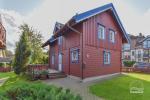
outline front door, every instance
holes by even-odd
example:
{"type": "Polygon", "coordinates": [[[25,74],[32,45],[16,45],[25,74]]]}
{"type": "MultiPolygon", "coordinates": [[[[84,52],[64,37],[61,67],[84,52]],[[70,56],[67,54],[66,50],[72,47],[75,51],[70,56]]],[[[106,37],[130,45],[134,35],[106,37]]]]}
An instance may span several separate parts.
{"type": "Polygon", "coordinates": [[[61,71],[62,71],[62,55],[63,54],[59,53],[58,58],[58,70],[61,71]]]}

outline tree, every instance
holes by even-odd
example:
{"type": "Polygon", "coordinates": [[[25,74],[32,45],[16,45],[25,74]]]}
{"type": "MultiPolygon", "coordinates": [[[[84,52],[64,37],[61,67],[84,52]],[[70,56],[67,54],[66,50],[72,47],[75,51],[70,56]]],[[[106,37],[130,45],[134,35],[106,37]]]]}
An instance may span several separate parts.
{"type": "Polygon", "coordinates": [[[12,51],[6,49],[5,51],[6,57],[13,57],[13,55],[12,51]]]}
{"type": "Polygon", "coordinates": [[[41,47],[42,43],[42,34],[41,36],[40,32],[36,31],[31,28],[31,31],[29,35],[30,37],[31,46],[32,50],[31,62],[32,64],[36,64],[43,63],[45,59],[45,55],[46,56],[41,47]]]}
{"type": "Polygon", "coordinates": [[[21,25],[20,28],[21,32],[22,30],[20,38],[18,43],[16,43],[15,56],[13,65],[14,69],[14,72],[17,74],[24,73],[26,70],[27,65],[30,63],[31,51],[31,45],[29,37],[30,30],[28,25],[27,24],[23,24],[25,25],[21,25]]]}

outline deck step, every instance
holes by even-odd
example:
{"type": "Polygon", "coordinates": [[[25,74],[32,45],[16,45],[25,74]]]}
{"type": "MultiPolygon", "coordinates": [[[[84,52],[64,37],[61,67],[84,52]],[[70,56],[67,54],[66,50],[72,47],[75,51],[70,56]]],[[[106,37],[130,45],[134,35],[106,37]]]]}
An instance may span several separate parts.
{"type": "Polygon", "coordinates": [[[65,73],[59,72],[57,73],[49,73],[48,75],[50,79],[63,78],[67,76],[65,73]]]}

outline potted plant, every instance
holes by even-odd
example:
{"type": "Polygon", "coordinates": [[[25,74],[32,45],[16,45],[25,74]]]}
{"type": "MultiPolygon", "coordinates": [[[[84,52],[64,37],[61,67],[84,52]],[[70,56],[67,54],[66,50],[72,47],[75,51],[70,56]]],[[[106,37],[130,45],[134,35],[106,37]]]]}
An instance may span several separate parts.
{"type": "Polygon", "coordinates": [[[42,70],[40,74],[40,79],[42,79],[43,80],[48,78],[48,71],[46,70],[42,70]]]}

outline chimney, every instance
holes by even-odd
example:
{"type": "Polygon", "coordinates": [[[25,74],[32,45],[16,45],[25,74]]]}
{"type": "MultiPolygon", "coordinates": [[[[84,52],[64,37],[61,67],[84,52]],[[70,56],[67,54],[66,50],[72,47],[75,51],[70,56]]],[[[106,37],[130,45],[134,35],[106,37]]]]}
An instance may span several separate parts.
{"type": "Polygon", "coordinates": [[[139,33],[139,37],[142,37],[142,33],[139,33]]]}

